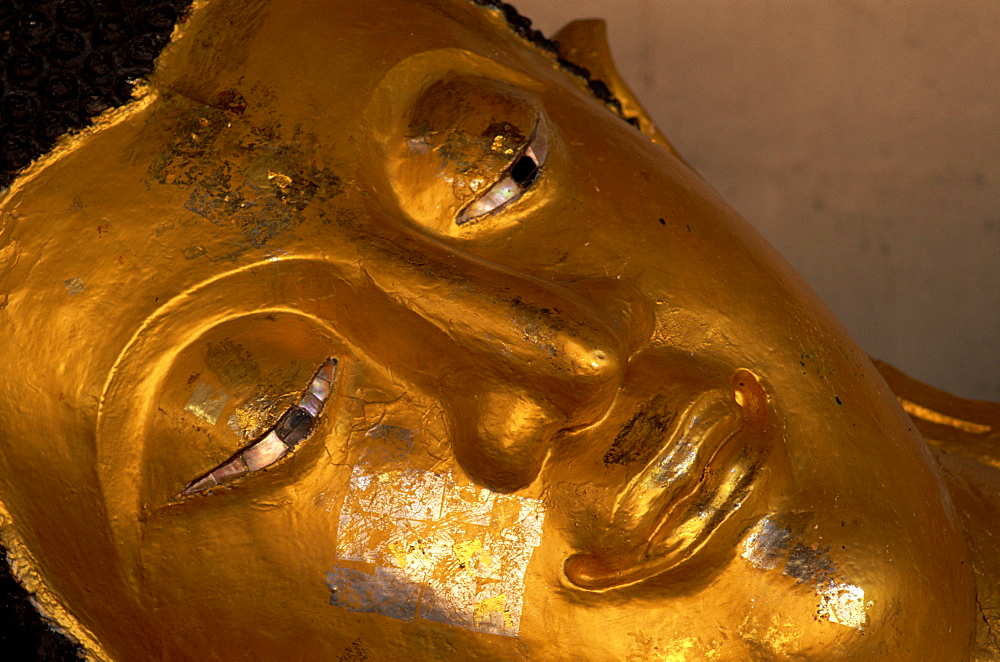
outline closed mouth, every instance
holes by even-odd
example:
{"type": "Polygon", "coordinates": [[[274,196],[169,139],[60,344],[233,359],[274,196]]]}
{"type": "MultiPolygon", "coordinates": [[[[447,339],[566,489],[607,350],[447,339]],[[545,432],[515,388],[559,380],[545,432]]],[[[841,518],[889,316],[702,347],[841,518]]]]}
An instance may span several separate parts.
{"type": "Polygon", "coordinates": [[[732,389],[713,389],[700,393],[669,429],[658,453],[643,466],[618,494],[611,512],[609,527],[616,535],[607,538],[632,542],[578,553],[567,559],[564,569],[567,578],[576,587],[591,590],[604,590],[638,583],[676,568],[697,554],[741,506],[753,490],[758,471],[767,452],[766,432],[769,426],[766,396],[756,376],[748,370],[737,370],[732,381],[732,389]]]}

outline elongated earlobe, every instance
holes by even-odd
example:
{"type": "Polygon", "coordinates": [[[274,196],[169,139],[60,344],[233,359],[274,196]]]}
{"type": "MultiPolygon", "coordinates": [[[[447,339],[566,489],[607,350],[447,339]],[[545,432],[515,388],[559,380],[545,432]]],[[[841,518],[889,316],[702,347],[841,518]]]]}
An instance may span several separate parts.
{"type": "Polygon", "coordinates": [[[664,147],[679,159],[681,157],[657,127],[648,113],[618,73],[608,46],[605,21],[598,19],[583,19],[573,21],[564,26],[554,37],[560,48],[560,56],[589,70],[594,77],[604,82],[621,103],[625,116],[638,118],[639,129],[654,142],[664,147]]]}

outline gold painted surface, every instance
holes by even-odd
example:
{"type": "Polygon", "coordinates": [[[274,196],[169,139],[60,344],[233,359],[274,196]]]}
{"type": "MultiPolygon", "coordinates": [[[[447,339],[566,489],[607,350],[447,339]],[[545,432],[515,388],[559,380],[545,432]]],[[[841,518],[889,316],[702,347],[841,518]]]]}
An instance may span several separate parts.
{"type": "Polygon", "coordinates": [[[991,426],[974,423],[943,414],[922,406],[903,398],[899,398],[900,403],[904,410],[910,415],[928,422],[934,424],[942,425],[955,428],[961,431],[973,434],[984,434],[992,431],[991,426]]]}
{"type": "Polygon", "coordinates": [[[874,364],[888,384],[922,436],[930,446],[1000,470],[1000,455],[997,451],[1000,446],[1000,404],[991,402],[969,400],[941,391],[910,377],[887,363],[875,360],[874,364]]]}
{"type": "Polygon", "coordinates": [[[587,68],[593,76],[607,84],[610,89],[621,104],[623,115],[634,119],[638,124],[638,128],[653,141],[667,149],[678,159],[682,159],[675,149],[650,119],[648,113],[623,80],[614,65],[607,40],[607,26],[602,19],[581,19],[570,22],[554,35],[554,39],[559,43],[561,55],[574,63],[587,68]]]}
{"type": "MultiPolygon", "coordinates": [[[[351,2],[308,0],[198,2],[132,107],[107,114],[24,173],[0,201],[0,430],[2,537],[44,610],[100,659],[637,660],[989,660],[997,654],[996,455],[985,443],[998,427],[983,418],[897,390],[900,397],[937,414],[933,456],[879,373],[801,280],[701,179],[669,151],[630,94],[626,110],[640,114],[640,132],[612,113],[546,51],[521,39],[499,13],[466,0],[351,2]],[[251,452],[252,465],[229,465],[286,420],[328,358],[337,362],[323,405],[302,441],[251,452]],[[227,482],[186,489],[217,470],[227,482]]],[[[594,70],[614,72],[598,30],[578,28],[565,34],[594,70]]]]}

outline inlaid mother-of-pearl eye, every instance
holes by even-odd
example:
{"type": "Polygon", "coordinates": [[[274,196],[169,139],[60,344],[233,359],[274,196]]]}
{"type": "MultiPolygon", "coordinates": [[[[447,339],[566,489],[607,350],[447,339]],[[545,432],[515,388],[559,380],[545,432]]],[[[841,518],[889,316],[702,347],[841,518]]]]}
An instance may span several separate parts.
{"type": "Polygon", "coordinates": [[[549,144],[548,128],[543,119],[539,117],[533,136],[524,150],[496,183],[468,205],[460,212],[456,220],[457,225],[463,225],[504,208],[518,199],[536,180],[547,159],[549,144]]]}
{"type": "Polygon", "coordinates": [[[205,475],[191,482],[179,496],[186,496],[200,492],[269,466],[277,461],[310,435],[318,418],[322,412],[336,375],[337,360],[329,357],[318,369],[297,404],[288,409],[274,426],[247,447],[205,475]]]}

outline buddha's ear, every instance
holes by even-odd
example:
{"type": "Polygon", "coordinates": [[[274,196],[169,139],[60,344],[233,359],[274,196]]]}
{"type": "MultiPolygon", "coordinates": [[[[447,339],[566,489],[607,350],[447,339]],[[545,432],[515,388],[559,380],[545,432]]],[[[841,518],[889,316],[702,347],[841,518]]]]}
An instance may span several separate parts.
{"type": "Polygon", "coordinates": [[[613,61],[606,37],[606,23],[599,19],[583,19],[573,21],[564,26],[553,38],[558,42],[561,56],[573,63],[588,69],[593,77],[605,83],[614,95],[621,103],[625,116],[637,118],[640,130],[654,142],[664,147],[674,155],[680,158],[676,151],[655,125],[651,117],[632,92],[619,74],[613,61]]]}

